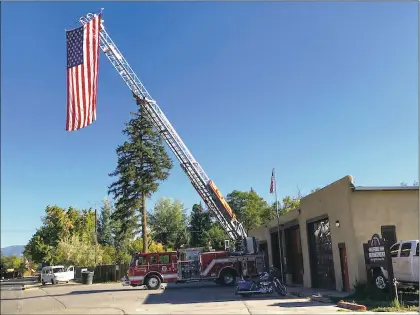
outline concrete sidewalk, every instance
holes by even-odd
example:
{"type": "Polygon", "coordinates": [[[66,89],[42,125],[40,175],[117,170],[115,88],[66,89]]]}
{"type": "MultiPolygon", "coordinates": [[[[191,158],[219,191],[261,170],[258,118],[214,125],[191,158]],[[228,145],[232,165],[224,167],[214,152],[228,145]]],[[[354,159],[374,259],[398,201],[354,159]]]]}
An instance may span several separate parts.
{"type": "Polygon", "coordinates": [[[333,290],[321,289],[306,288],[302,286],[287,286],[289,294],[295,296],[310,298],[312,295],[316,295],[325,297],[332,296],[337,297],[341,297],[343,298],[351,294],[349,293],[351,292],[345,292],[337,291],[333,290]]]}

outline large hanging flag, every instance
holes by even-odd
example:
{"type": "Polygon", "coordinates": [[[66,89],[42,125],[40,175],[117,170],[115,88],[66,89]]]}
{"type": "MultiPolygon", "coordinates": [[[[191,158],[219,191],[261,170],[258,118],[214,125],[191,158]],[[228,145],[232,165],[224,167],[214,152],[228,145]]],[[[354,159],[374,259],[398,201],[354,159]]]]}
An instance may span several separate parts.
{"type": "Polygon", "coordinates": [[[96,120],[96,108],[99,59],[99,34],[101,22],[101,15],[99,14],[87,23],[78,28],[66,31],[67,51],[67,114],[66,131],[73,131],[86,127],[96,120]]]}

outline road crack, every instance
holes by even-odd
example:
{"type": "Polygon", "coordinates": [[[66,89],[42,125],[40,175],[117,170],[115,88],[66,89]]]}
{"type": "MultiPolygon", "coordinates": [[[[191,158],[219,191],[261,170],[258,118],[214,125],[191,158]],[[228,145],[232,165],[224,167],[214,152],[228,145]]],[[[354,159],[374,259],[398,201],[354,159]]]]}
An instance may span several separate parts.
{"type": "Polygon", "coordinates": [[[47,296],[53,299],[59,303],[66,309],[67,309],[67,306],[61,301],[55,297],[51,295],[46,291],[42,288],[39,289],[46,293],[46,297],[47,296]]]}
{"type": "Polygon", "coordinates": [[[251,312],[246,302],[247,301],[242,300],[242,301],[248,312],[248,314],[252,315],[251,314],[251,312]]]}

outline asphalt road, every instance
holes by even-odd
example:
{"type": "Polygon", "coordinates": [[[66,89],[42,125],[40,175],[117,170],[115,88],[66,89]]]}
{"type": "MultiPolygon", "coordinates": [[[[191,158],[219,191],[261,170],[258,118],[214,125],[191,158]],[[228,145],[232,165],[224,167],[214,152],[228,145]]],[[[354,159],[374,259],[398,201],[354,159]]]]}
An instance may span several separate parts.
{"type": "Polygon", "coordinates": [[[2,286],[1,295],[1,314],[182,314],[291,314],[295,313],[302,314],[336,314],[340,310],[336,306],[319,303],[291,296],[281,297],[274,295],[248,298],[244,299],[234,295],[234,288],[227,288],[212,284],[202,284],[169,285],[165,290],[151,291],[128,287],[124,287],[120,284],[69,285],[47,285],[41,288],[28,289],[23,291],[16,286],[2,286]]]}

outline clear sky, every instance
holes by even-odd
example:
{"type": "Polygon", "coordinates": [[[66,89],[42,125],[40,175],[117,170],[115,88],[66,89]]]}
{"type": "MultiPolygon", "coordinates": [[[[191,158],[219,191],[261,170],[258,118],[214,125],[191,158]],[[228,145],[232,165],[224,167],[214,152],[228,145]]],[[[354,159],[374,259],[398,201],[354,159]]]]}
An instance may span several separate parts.
{"type": "MultiPolygon", "coordinates": [[[[87,128],[71,133],[65,131],[66,96],[66,56],[65,29],[76,27],[79,16],[103,8],[106,29],[194,155],[225,196],[232,190],[249,190],[251,186],[268,201],[274,201],[269,192],[271,169],[276,167],[279,196],[296,195],[298,186],[304,194],[348,175],[353,175],[356,185],[398,185],[404,181],[410,184],[418,178],[418,54],[417,3],[357,3],[317,3],[307,2],[225,3],[67,2],[2,3],[2,25],[1,162],[1,247],[26,243],[39,225],[46,206],[54,204],[64,207],[99,207],[111,181],[108,175],[116,166],[115,148],[125,140],[121,132],[135,105],[130,92],[102,52],[100,64],[97,121],[87,128]]],[[[200,199],[175,160],[174,168],[169,178],[148,203],[149,210],[160,196],[180,199],[188,209],[200,199]]]]}

